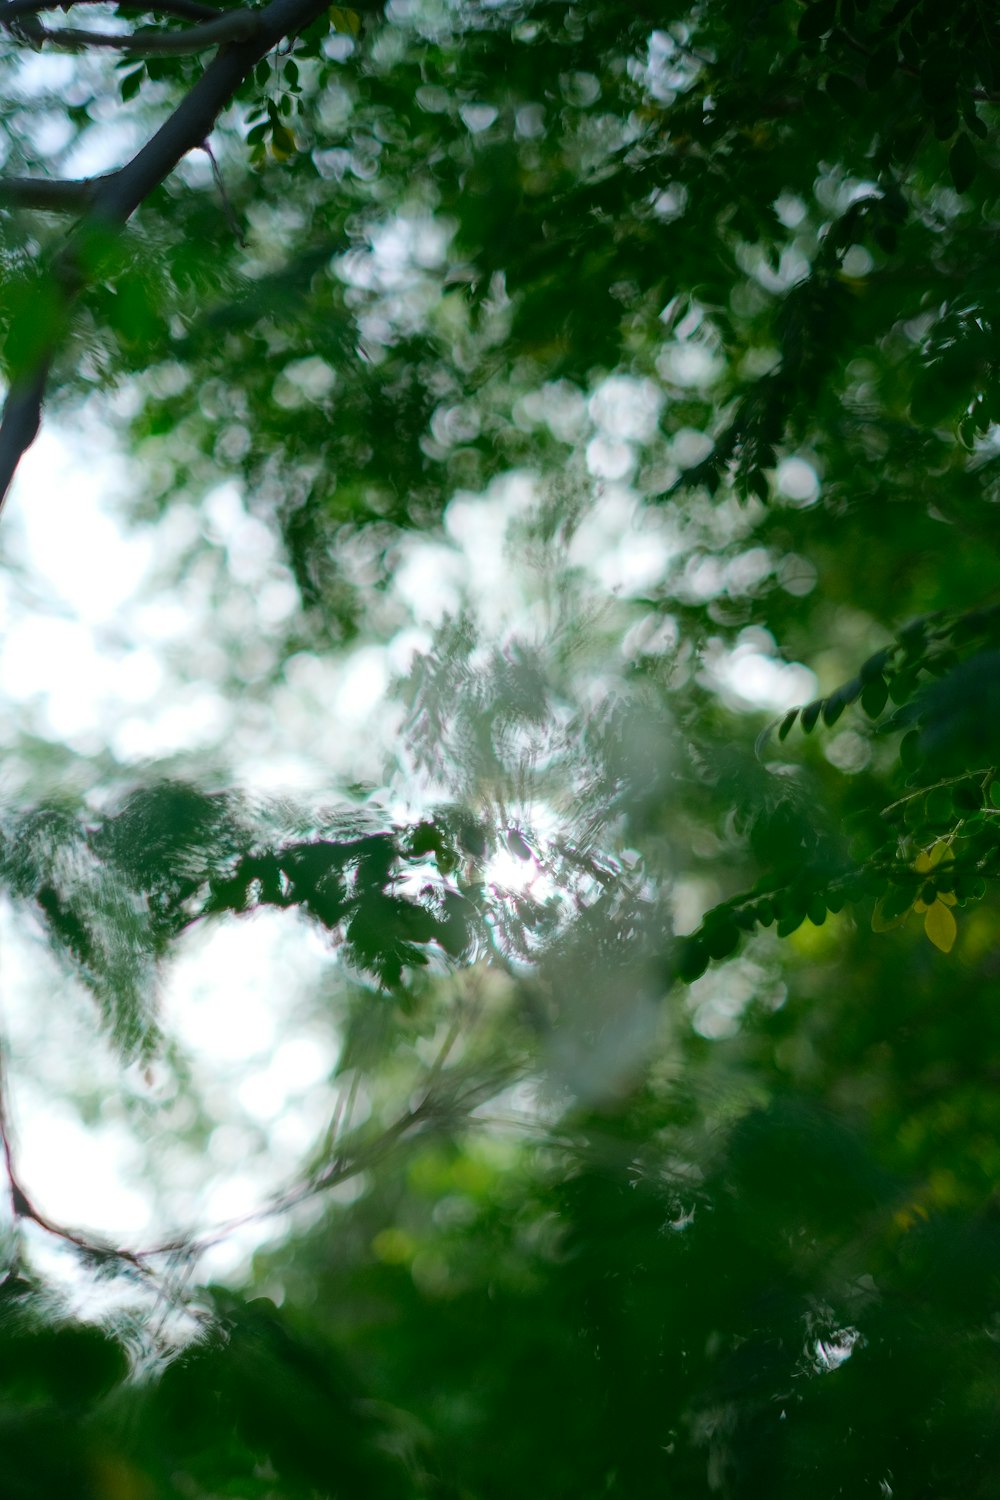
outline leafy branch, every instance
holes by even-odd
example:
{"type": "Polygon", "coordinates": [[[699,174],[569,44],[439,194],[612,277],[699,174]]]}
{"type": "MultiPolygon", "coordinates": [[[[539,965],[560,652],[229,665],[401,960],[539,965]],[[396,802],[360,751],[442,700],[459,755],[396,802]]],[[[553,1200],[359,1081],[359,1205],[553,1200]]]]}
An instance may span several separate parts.
{"type": "MultiPolygon", "coordinates": [[[[910,731],[900,750],[904,769],[914,772],[920,759],[921,726],[927,727],[939,708],[935,695],[926,694],[927,682],[944,678],[960,666],[960,662],[1000,648],[1000,604],[963,611],[939,611],[914,620],[901,630],[895,640],[868,658],[853,678],[828,695],[789,711],[777,724],[778,739],[784,741],[797,721],[808,735],[822,718],[824,725],[832,727],[848,707],[858,701],[869,719],[878,719],[890,702],[898,708],[883,728],[892,729],[906,728],[910,731]]],[[[760,749],[775,726],[771,724],[757,744],[760,749]]],[[[976,776],[978,772],[964,772],[963,776],[976,776]]]]}
{"type": "Polygon", "coordinates": [[[178,32],[143,29],[131,34],[116,34],[76,28],[47,28],[38,23],[22,19],[10,24],[16,27],[16,31],[34,46],[50,45],[69,51],[83,51],[89,49],[108,49],[136,55],[190,55],[212,47],[252,39],[260,23],[260,13],[243,9],[227,12],[178,32]]]}
{"type": "MultiPolygon", "coordinates": [[[[200,0],[154,0],[150,3],[145,3],[141,0],[119,0],[117,8],[121,10],[134,10],[144,14],[174,15],[184,19],[211,20],[221,15],[219,8],[200,3],[200,0]]],[[[51,0],[4,0],[0,5],[0,25],[9,27],[23,17],[34,15],[55,9],[67,10],[79,5],[103,3],[103,0],[64,0],[60,5],[51,0]]]]}
{"type": "MultiPolygon", "coordinates": [[[[253,27],[238,37],[230,36],[177,107],[128,163],[102,179],[91,195],[72,238],[45,274],[45,305],[50,309],[42,333],[29,339],[27,352],[13,370],[0,428],[0,506],[8,491],[21,458],[37,434],[51,366],[65,329],[70,309],[88,281],[87,265],[93,245],[121,232],[133,213],[189,152],[200,147],[210,134],[219,114],[230,102],[241,84],[271,49],[321,18],[328,8],[324,0],[271,0],[260,12],[237,12],[239,28],[253,27]]],[[[33,307],[25,315],[35,319],[33,307]]]]}
{"type": "Polygon", "coordinates": [[[819,845],[812,857],[762,879],[750,892],[736,895],[708,911],[697,930],[680,941],[674,960],[677,976],[688,983],[704,972],[710,962],[732,955],[743,936],[776,923],[778,937],[789,936],[808,919],[817,926],[849,904],[875,902],[873,929],[886,932],[914,910],[924,917],[927,936],[941,951],[950,951],[957,933],[951,907],[982,899],[989,881],[1000,877],[1000,604],[964,611],[940,611],[908,623],[891,643],[869,657],[850,681],[769,725],[756,742],[761,756],[775,729],[783,742],[798,722],[807,736],[821,723],[831,728],[855,702],[883,735],[900,732],[899,769],[910,790],[880,810],[886,835],[858,859],[848,859],[831,844],[819,845]]]}

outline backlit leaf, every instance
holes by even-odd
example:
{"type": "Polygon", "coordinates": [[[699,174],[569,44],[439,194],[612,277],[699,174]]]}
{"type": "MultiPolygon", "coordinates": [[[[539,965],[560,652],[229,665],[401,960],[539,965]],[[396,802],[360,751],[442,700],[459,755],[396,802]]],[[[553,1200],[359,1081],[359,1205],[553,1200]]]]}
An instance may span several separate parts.
{"type": "Polygon", "coordinates": [[[957,936],[957,925],[953,914],[942,900],[938,899],[927,910],[924,920],[924,929],[928,938],[940,951],[947,953],[951,951],[957,936]]]}

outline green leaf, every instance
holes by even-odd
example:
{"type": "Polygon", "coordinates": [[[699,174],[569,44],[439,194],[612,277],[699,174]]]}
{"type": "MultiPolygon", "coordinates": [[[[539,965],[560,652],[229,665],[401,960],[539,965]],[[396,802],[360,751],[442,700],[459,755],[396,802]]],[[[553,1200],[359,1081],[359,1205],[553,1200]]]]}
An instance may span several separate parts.
{"type": "Polygon", "coordinates": [[[842,715],[847,705],[847,701],[840,691],[831,695],[825,700],[822,711],[823,721],[827,727],[832,727],[842,715]]]}
{"type": "Polygon", "coordinates": [[[948,786],[939,786],[931,789],[928,793],[926,800],[926,819],[931,824],[950,824],[954,819],[954,807],[951,790],[948,786]]]}
{"type": "Polygon", "coordinates": [[[830,31],[836,23],[837,7],[837,0],[814,0],[801,17],[798,25],[797,32],[799,40],[804,41],[819,39],[830,31]]]}
{"type": "Polygon", "coordinates": [[[861,695],[861,705],[864,712],[869,718],[874,719],[880,715],[884,709],[888,700],[888,687],[883,677],[878,677],[868,682],[861,695]]]}
{"type": "Polygon", "coordinates": [[[975,105],[972,101],[967,100],[963,105],[962,110],[963,118],[967,127],[974,135],[983,140],[987,139],[989,135],[989,129],[985,122],[978,116],[975,105]]]}
{"type": "Polygon", "coordinates": [[[770,495],[770,487],[764,473],[760,469],[756,469],[751,472],[747,481],[749,489],[764,503],[768,503],[770,495]]]}
{"type": "Polygon", "coordinates": [[[908,772],[913,772],[922,764],[923,758],[921,747],[921,735],[919,730],[913,729],[904,735],[900,743],[899,756],[903,769],[908,772]]]}
{"type": "Polygon", "coordinates": [[[952,788],[951,796],[954,807],[958,812],[966,816],[981,811],[983,804],[982,787],[975,781],[968,781],[952,788]]]}
{"type": "Polygon", "coordinates": [[[709,964],[709,954],[706,945],[698,937],[689,937],[682,940],[678,948],[676,962],[676,972],[681,981],[688,984],[692,983],[704,973],[709,964]]]}
{"type": "Polygon", "coordinates": [[[871,91],[878,91],[887,85],[896,72],[898,60],[895,43],[887,41],[877,49],[868,62],[865,75],[867,88],[871,91]]]}
{"type": "Polygon", "coordinates": [[[138,94],[143,80],[146,75],[146,67],[142,65],[134,71],[123,76],[120,83],[120,90],[122,101],[127,102],[138,94]]]}
{"type": "Polygon", "coordinates": [[[728,917],[723,919],[707,920],[701,935],[705,949],[711,959],[718,960],[728,957],[738,946],[740,934],[737,925],[728,917]]]}
{"type": "Polygon", "coordinates": [[[949,169],[956,191],[963,193],[967,191],[975,177],[978,167],[978,162],[976,150],[969,136],[963,132],[957,138],[949,154],[949,169]]]}
{"type": "Polygon", "coordinates": [[[778,732],[778,737],[779,741],[784,741],[794,725],[799,713],[799,708],[794,708],[787,713],[781,722],[778,732]]]}
{"type": "Polygon", "coordinates": [[[817,699],[801,710],[801,724],[805,733],[810,733],[818,721],[824,703],[824,699],[817,699]]]}
{"type": "Polygon", "coordinates": [[[867,659],[860,668],[858,675],[863,686],[882,676],[892,657],[892,647],[884,648],[867,659]]]}
{"type": "Polygon", "coordinates": [[[910,883],[892,886],[880,902],[883,914],[887,919],[892,920],[907,913],[911,908],[915,899],[915,889],[910,883]]]}
{"type": "Polygon", "coordinates": [[[912,908],[915,896],[914,891],[908,886],[892,886],[876,904],[871,921],[872,931],[879,933],[889,931],[901,925],[912,908]]]}
{"type": "Polygon", "coordinates": [[[826,92],[840,109],[849,112],[857,109],[861,98],[861,90],[856,82],[845,74],[838,72],[833,72],[827,75],[825,82],[826,92]]]}
{"type": "Polygon", "coordinates": [[[895,705],[903,705],[911,699],[917,687],[918,676],[916,671],[898,673],[888,680],[888,688],[889,696],[895,705]]]}

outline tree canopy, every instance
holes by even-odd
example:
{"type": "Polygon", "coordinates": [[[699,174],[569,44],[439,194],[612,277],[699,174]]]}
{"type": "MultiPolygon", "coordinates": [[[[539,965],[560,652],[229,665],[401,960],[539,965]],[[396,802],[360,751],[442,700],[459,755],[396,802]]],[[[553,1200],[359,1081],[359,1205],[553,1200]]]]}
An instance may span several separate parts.
{"type": "MultiPolygon", "coordinates": [[[[656,0],[404,0],[352,6],[1,2],[2,489],[6,494],[41,422],[101,423],[129,464],[119,524],[149,538],[161,565],[149,587],[197,641],[179,676],[223,703],[218,737],[157,752],[59,735],[12,704],[0,836],[5,942],[15,950],[0,1068],[0,1134],[9,1186],[0,1299],[0,1496],[163,1497],[578,1497],[993,1496],[999,1479],[1000,1028],[991,999],[1000,926],[1000,604],[997,593],[1000,366],[996,353],[1000,21],[974,0],[721,0],[676,10],[656,0]],[[70,1223],[37,1193],[18,1102],[44,1086],[31,1039],[59,1025],[61,1107],[119,1140],[150,1206],[146,1235],[90,1220],[70,1223]],[[178,1018],[201,994],[190,967],[216,938],[253,955],[257,933],[281,930],[261,1021],[246,968],[221,979],[215,1042],[230,1071],[208,1077],[178,1018]],[[390,688],[348,756],[327,671],[340,662],[390,688]],[[278,723],[317,775],[299,790],[260,789],[243,771],[272,754],[278,723]],[[212,1281],[212,1252],[243,1235],[246,1250],[212,1281]]],[[[0,534],[34,499],[18,480],[0,534]]]]}

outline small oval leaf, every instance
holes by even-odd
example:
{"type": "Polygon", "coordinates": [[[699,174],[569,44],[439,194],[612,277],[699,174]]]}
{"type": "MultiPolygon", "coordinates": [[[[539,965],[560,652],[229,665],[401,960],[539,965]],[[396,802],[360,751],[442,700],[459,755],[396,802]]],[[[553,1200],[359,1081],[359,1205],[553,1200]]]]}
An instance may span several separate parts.
{"type": "Polygon", "coordinates": [[[822,711],[822,716],[826,727],[832,727],[842,715],[847,703],[839,691],[830,696],[825,702],[822,711]]]}
{"type": "Polygon", "coordinates": [[[949,154],[949,169],[956,192],[963,193],[967,191],[976,175],[978,163],[976,150],[969,135],[963,132],[957,138],[949,154]]]}
{"type": "Polygon", "coordinates": [[[921,737],[919,729],[912,729],[901,740],[899,753],[901,765],[906,772],[913,772],[918,768],[923,758],[920,745],[921,737]]]}
{"type": "Polygon", "coordinates": [[[708,965],[709,955],[703,943],[697,937],[688,937],[682,941],[678,951],[676,969],[677,976],[685,983],[691,984],[704,973],[708,965]]]}
{"type": "Polygon", "coordinates": [[[792,728],[799,713],[799,708],[795,708],[788,712],[782,721],[778,730],[778,737],[779,741],[784,741],[792,728]]]}
{"type": "Polygon", "coordinates": [[[951,951],[957,936],[957,925],[954,917],[948,906],[942,900],[937,900],[927,910],[924,920],[925,933],[930,940],[940,951],[947,953],[951,951]]]}
{"type": "Polygon", "coordinates": [[[891,914],[887,906],[887,898],[882,898],[875,907],[871,921],[871,927],[874,932],[881,933],[889,931],[901,925],[909,913],[910,907],[900,913],[891,914]]]}
{"type": "Polygon", "coordinates": [[[701,939],[709,956],[716,960],[728,957],[737,947],[739,940],[739,929],[731,920],[725,919],[713,923],[703,929],[701,939]]]}
{"type": "Polygon", "coordinates": [[[831,30],[836,23],[837,0],[816,0],[804,13],[800,19],[797,31],[798,38],[802,41],[817,40],[831,30]]]}
{"type": "Polygon", "coordinates": [[[898,58],[894,42],[886,42],[871,56],[866,69],[865,81],[869,91],[876,91],[885,85],[891,79],[897,68],[898,58]]]}
{"type": "Polygon", "coordinates": [[[885,707],[888,699],[888,688],[884,679],[880,676],[868,682],[861,695],[861,705],[864,712],[869,718],[874,719],[878,717],[885,707]]]}
{"type": "Polygon", "coordinates": [[[801,710],[801,721],[804,732],[808,734],[815,727],[824,704],[824,699],[817,699],[801,710]]]}
{"type": "Polygon", "coordinates": [[[891,648],[883,648],[865,661],[858,672],[862,685],[866,685],[877,678],[881,677],[891,658],[892,652],[891,648]]]}

